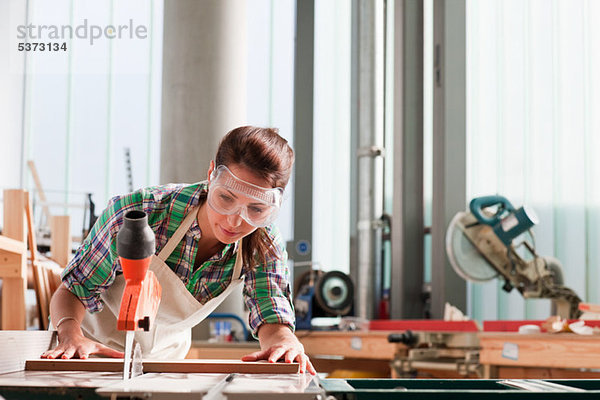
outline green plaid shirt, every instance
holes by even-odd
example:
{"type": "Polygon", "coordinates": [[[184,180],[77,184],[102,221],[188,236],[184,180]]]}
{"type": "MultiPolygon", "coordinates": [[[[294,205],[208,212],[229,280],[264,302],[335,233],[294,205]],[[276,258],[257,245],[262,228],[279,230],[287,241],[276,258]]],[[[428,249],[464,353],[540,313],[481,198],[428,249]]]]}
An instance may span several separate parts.
{"type": "MultiPolygon", "coordinates": [[[[102,310],[103,304],[100,295],[113,283],[116,276],[122,272],[116,249],[116,236],[122,224],[125,213],[131,210],[143,210],[148,216],[148,221],[155,234],[157,255],[175,232],[188,212],[200,203],[200,193],[207,190],[207,182],[192,184],[173,184],[142,189],[130,194],[113,197],[61,276],[65,286],[80,299],[88,311],[93,313],[102,310]]],[[[287,253],[278,229],[273,224],[265,229],[275,246],[277,257],[267,257],[266,264],[257,266],[253,269],[243,265],[244,283],[244,298],[250,312],[249,324],[254,334],[262,323],[276,323],[287,324],[293,331],[295,322],[293,307],[290,299],[289,270],[287,266],[287,253]]],[[[231,281],[237,252],[237,244],[229,244],[194,271],[198,240],[203,235],[195,219],[181,241],[165,262],[182,281],[192,295],[202,304],[222,293],[231,281]]]]}

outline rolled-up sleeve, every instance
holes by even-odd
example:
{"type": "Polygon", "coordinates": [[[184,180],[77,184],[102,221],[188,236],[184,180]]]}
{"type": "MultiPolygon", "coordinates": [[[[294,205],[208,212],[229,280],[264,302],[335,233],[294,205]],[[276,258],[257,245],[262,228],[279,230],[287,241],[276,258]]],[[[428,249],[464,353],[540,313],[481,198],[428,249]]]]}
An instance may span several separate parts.
{"type": "Polygon", "coordinates": [[[265,323],[274,323],[287,325],[293,332],[295,328],[295,318],[293,306],[291,301],[290,274],[287,263],[287,253],[278,230],[274,227],[270,227],[266,229],[275,247],[275,256],[267,256],[266,263],[259,265],[253,270],[246,272],[245,277],[244,294],[246,304],[249,310],[249,324],[255,338],[260,326],[265,323]]]}

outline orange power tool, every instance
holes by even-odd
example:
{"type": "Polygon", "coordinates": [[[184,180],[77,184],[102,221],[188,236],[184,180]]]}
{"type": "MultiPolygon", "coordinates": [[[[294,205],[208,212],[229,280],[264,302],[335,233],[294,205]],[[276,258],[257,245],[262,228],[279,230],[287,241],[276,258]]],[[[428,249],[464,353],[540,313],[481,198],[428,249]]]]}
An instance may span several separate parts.
{"type": "Polygon", "coordinates": [[[126,284],[122,297],[117,326],[118,330],[125,331],[143,330],[148,331],[154,322],[160,301],[162,289],[154,273],[149,270],[150,263],[155,251],[155,239],[153,231],[149,225],[146,212],[136,210],[125,213],[124,222],[117,235],[117,250],[126,284]]]}

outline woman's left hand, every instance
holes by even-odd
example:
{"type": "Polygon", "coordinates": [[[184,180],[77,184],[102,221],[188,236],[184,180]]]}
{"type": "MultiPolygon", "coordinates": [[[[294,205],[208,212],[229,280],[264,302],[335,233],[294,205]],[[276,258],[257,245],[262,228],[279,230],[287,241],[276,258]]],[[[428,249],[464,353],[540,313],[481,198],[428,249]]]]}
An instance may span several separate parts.
{"type": "Polygon", "coordinates": [[[262,324],[258,331],[258,335],[261,347],[261,350],[242,357],[242,361],[249,361],[266,360],[273,363],[281,359],[287,363],[291,363],[295,361],[299,363],[299,373],[303,373],[307,370],[311,375],[316,375],[316,371],[313,366],[308,357],[304,352],[303,346],[292,332],[288,326],[281,324],[262,324]]]}

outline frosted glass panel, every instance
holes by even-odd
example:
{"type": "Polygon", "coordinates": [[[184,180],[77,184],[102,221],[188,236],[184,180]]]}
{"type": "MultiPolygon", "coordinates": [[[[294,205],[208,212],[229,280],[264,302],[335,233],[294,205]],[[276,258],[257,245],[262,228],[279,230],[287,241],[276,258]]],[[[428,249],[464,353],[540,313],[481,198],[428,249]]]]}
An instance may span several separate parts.
{"type": "MultiPolygon", "coordinates": [[[[294,148],[293,134],[294,66],[295,0],[249,0],[247,9],[248,21],[247,28],[248,42],[247,118],[248,124],[252,125],[277,127],[281,136],[287,139],[294,148]]],[[[293,239],[293,197],[294,183],[292,178],[285,191],[283,204],[277,220],[277,224],[285,241],[293,239]]]]}
{"type": "MultiPolygon", "coordinates": [[[[596,303],[600,298],[597,288],[600,283],[599,224],[600,194],[596,182],[600,172],[599,116],[594,112],[600,105],[598,95],[600,80],[592,72],[598,69],[600,56],[600,30],[594,22],[600,17],[600,5],[595,1],[543,0],[507,0],[485,1],[467,0],[468,160],[467,198],[496,193],[506,196],[516,206],[527,204],[535,209],[541,222],[535,228],[536,244],[539,255],[557,257],[563,265],[566,284],[577,292],[582,299],[596,303]]],[[[500,282],[472,285],[469,312],[476,319],[546,318],[550,312],[550,302],[546,300],[525,301],[515,292],[508,294],[502,291],[500,282]]]]}
{"type": "MultiPolygon", "coordinates": [[[[83,224],[85,193],[91,193],[99,214],[110,196],[128,191],[123,147],[131,148],[133,180],[135,188],[158,183],[159,164],[162,42],[162,16],[163,4],[161,0],[93,1],[89,0],[73,1],[61,0],[55,1],[29,0],[27,22],[33,26],[57,26],[62,33],[63,26],[74,30],[74,37],[67,36],[57,41],[66,43],[67,51],[53,54],[33,53],[28,55],[24,73],[26,77],[24,111],[24,157],[35,162],[43,186],[52,205],[51,212],[55,214],[70,214],[72,218],[72,232],[79,235],[83,224]],[[91,39],[92,25],[105,30],[113,26],[122,33],[121,38],[110,39],[104,36],[91,39]],[[145,34],[129,35],[132,26],[145,34]]],[[[24,186],[32,190],[34,186],[29,173],[24,171],[24,186]]]]}
{"type": "Polygon", "coordinates": [[[349,273],[350,201],[350,75],[351,7],[352,3],[344,0],[322,0],[315,2],[315,45],[313,171],[313,261],[319,262],[325,270],[338,270],[349,273]]]}

